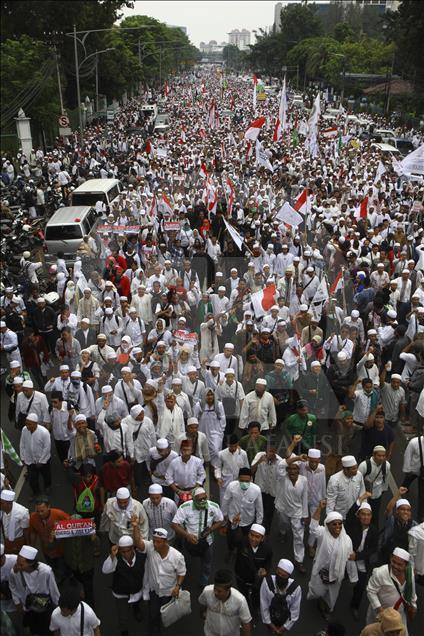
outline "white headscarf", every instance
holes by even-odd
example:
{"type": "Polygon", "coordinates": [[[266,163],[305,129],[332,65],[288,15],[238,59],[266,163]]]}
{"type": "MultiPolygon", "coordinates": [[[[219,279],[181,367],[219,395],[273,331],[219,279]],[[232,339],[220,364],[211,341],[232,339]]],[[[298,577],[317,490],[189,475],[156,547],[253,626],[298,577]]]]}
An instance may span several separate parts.
{"type": "Polygon", "coordinates": [[[347,534],[343,525],[341,532],[337,538],[332,535],[329,530],[327,524],[333,521],[338,520],[343,521],[343,516],[336,512],[330,512],[327,516],[324,522],[324,532],[318,540],[318,546],[312,570],[312,574],[316,575],[323,569],[329,569],[329,581],[341,581],[344,576],[345,570],[349,555],[353,552],[353,548],[351,539],[347,534]],[[329,563],[327,558],[329,552],[331,554],[329,563]]]}

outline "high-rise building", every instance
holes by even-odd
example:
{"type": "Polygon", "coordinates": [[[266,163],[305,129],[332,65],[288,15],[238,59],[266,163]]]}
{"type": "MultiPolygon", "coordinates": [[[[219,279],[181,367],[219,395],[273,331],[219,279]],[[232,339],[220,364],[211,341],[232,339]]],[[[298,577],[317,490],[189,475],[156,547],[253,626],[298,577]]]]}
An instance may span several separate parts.
{"type": "Polygon", "coordinates": [[[235,29],[228,33],[229,39],[229,44],[235,46],[241,50],[246,50],[250,44],[251,36],[251,32],[246,29],[238,30],[240,29],[235,29]]]}

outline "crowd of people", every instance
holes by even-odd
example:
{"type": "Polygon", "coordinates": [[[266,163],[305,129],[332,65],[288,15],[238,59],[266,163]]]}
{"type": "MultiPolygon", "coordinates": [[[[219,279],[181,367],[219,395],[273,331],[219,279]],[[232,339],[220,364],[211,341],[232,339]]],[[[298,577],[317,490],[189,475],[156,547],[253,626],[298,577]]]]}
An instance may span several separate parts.
{"type": "MultiPolygon", "coordinates": [[[[272,96],[265,103],[252,98],[252,82],[211,69],[175,78],[160,96],[149,90],[122,106],[111,127],[99,121],[57,144],[52,151],[2,158],[2,183],[24,189],[31,217],[47,215],[43,194],[48,188],[70,205],[74,188],[90,178],[120,178],[125,188],[109,208],[98,200],[99,225],[85,237],[72,264],[59,252],[50,267],[36,254],[22,254],[23,285],[14,284],[3,261],[0,338],[7,418],[2,444],[3,457],[24,465],[31,498],[28,508],[18,502],[11,473],[1,472],[1,619],[6,634],[109,635],[115,632],[97,609],[94,576],[105,580],[121,636],[143,629],[155,636],[180,615],[175,634],[189,633],[194,620],[189,601],[200,604],[206,636],[294,633],[314,602],[322,618],[322,636],[417,635],[417,589],[424,584],[424,300],[423,179],[403,172],[401,163],[383,155],[361,133],[386,122],[370,117],[360,124],[340,108],[333,137],[322,117],[326,104],[314,95],[312,113],[272,96]],[[140,105],[159,100],[170,116],[170,129],[155,133],[140,105]],[[334,613],[347,578],[352,585],[349,606],[337,621],[334,613]],[[20,444],[15,450],[5,431],[16,429],[20,444]],[[54,483],[58,474],[67,479],[58,496],[54,483]],[[60,299],[51,304],[51,291],[60,299]]],[[[419,147],[423,136],[415,130],[397,131],[419,147]]],[[[7,200],[2,200],[2,214],[10,214],[7,200]]]]}

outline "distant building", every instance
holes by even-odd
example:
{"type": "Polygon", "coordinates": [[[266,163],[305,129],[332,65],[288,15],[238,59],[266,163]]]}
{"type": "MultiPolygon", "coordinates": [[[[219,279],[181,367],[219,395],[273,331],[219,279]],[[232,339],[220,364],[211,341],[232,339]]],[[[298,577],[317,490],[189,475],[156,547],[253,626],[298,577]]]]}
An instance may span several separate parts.
{"type": "Polygon", "coordinates": [[[235,29],[228,33],[229,39],[228,44],[235,46],[241,50],[247,50],[250,44],[251,38],[251,32],[246,29],[238,30],[240,29],[235,29]]]}
{"type": "Polygon", "coordinates": [[[203,42],[203,41],[199,43],[199,48],[201,52],[207,55],[221,53],[227,44],[228,43],[222,42],[219,45],[216,40],[212,40],[207,43],[203,42]]]}
{"type": "MultiPolygon", "coordinates": [[[[389,10],[396,11],[399,7],[401,0],[346,0],[339,4],[340,4],[346,9],[350,3],[363,7],[373,7],[378,14],[382,14],[389,10]]],[[[301,4],[302,0],[284,0],[275,4],[274,11],[274,23],[273,27],[276,32],[280,32],[280,17],[281,11],[284,7],[295,4],[301,4]]],[[[325,19],[330,6],[335,0],[317,0],[314,4],[316,8],[316,13],[320,18],[325,19]]]]}

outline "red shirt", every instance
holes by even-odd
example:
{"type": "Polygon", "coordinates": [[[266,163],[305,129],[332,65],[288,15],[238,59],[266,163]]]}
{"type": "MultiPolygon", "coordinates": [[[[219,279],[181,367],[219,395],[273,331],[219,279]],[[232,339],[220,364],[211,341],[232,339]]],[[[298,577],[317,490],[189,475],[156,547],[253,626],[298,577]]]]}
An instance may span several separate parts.
{"type": "Polygon", "coordinates": [[[100,472],[100,482],[104,489],[109,492],[116,492],[121,487],[128,487],[131,479],[131,466],[125,459],[117,467],[111,462],[106,462],[103,466],[100,472]]]}

